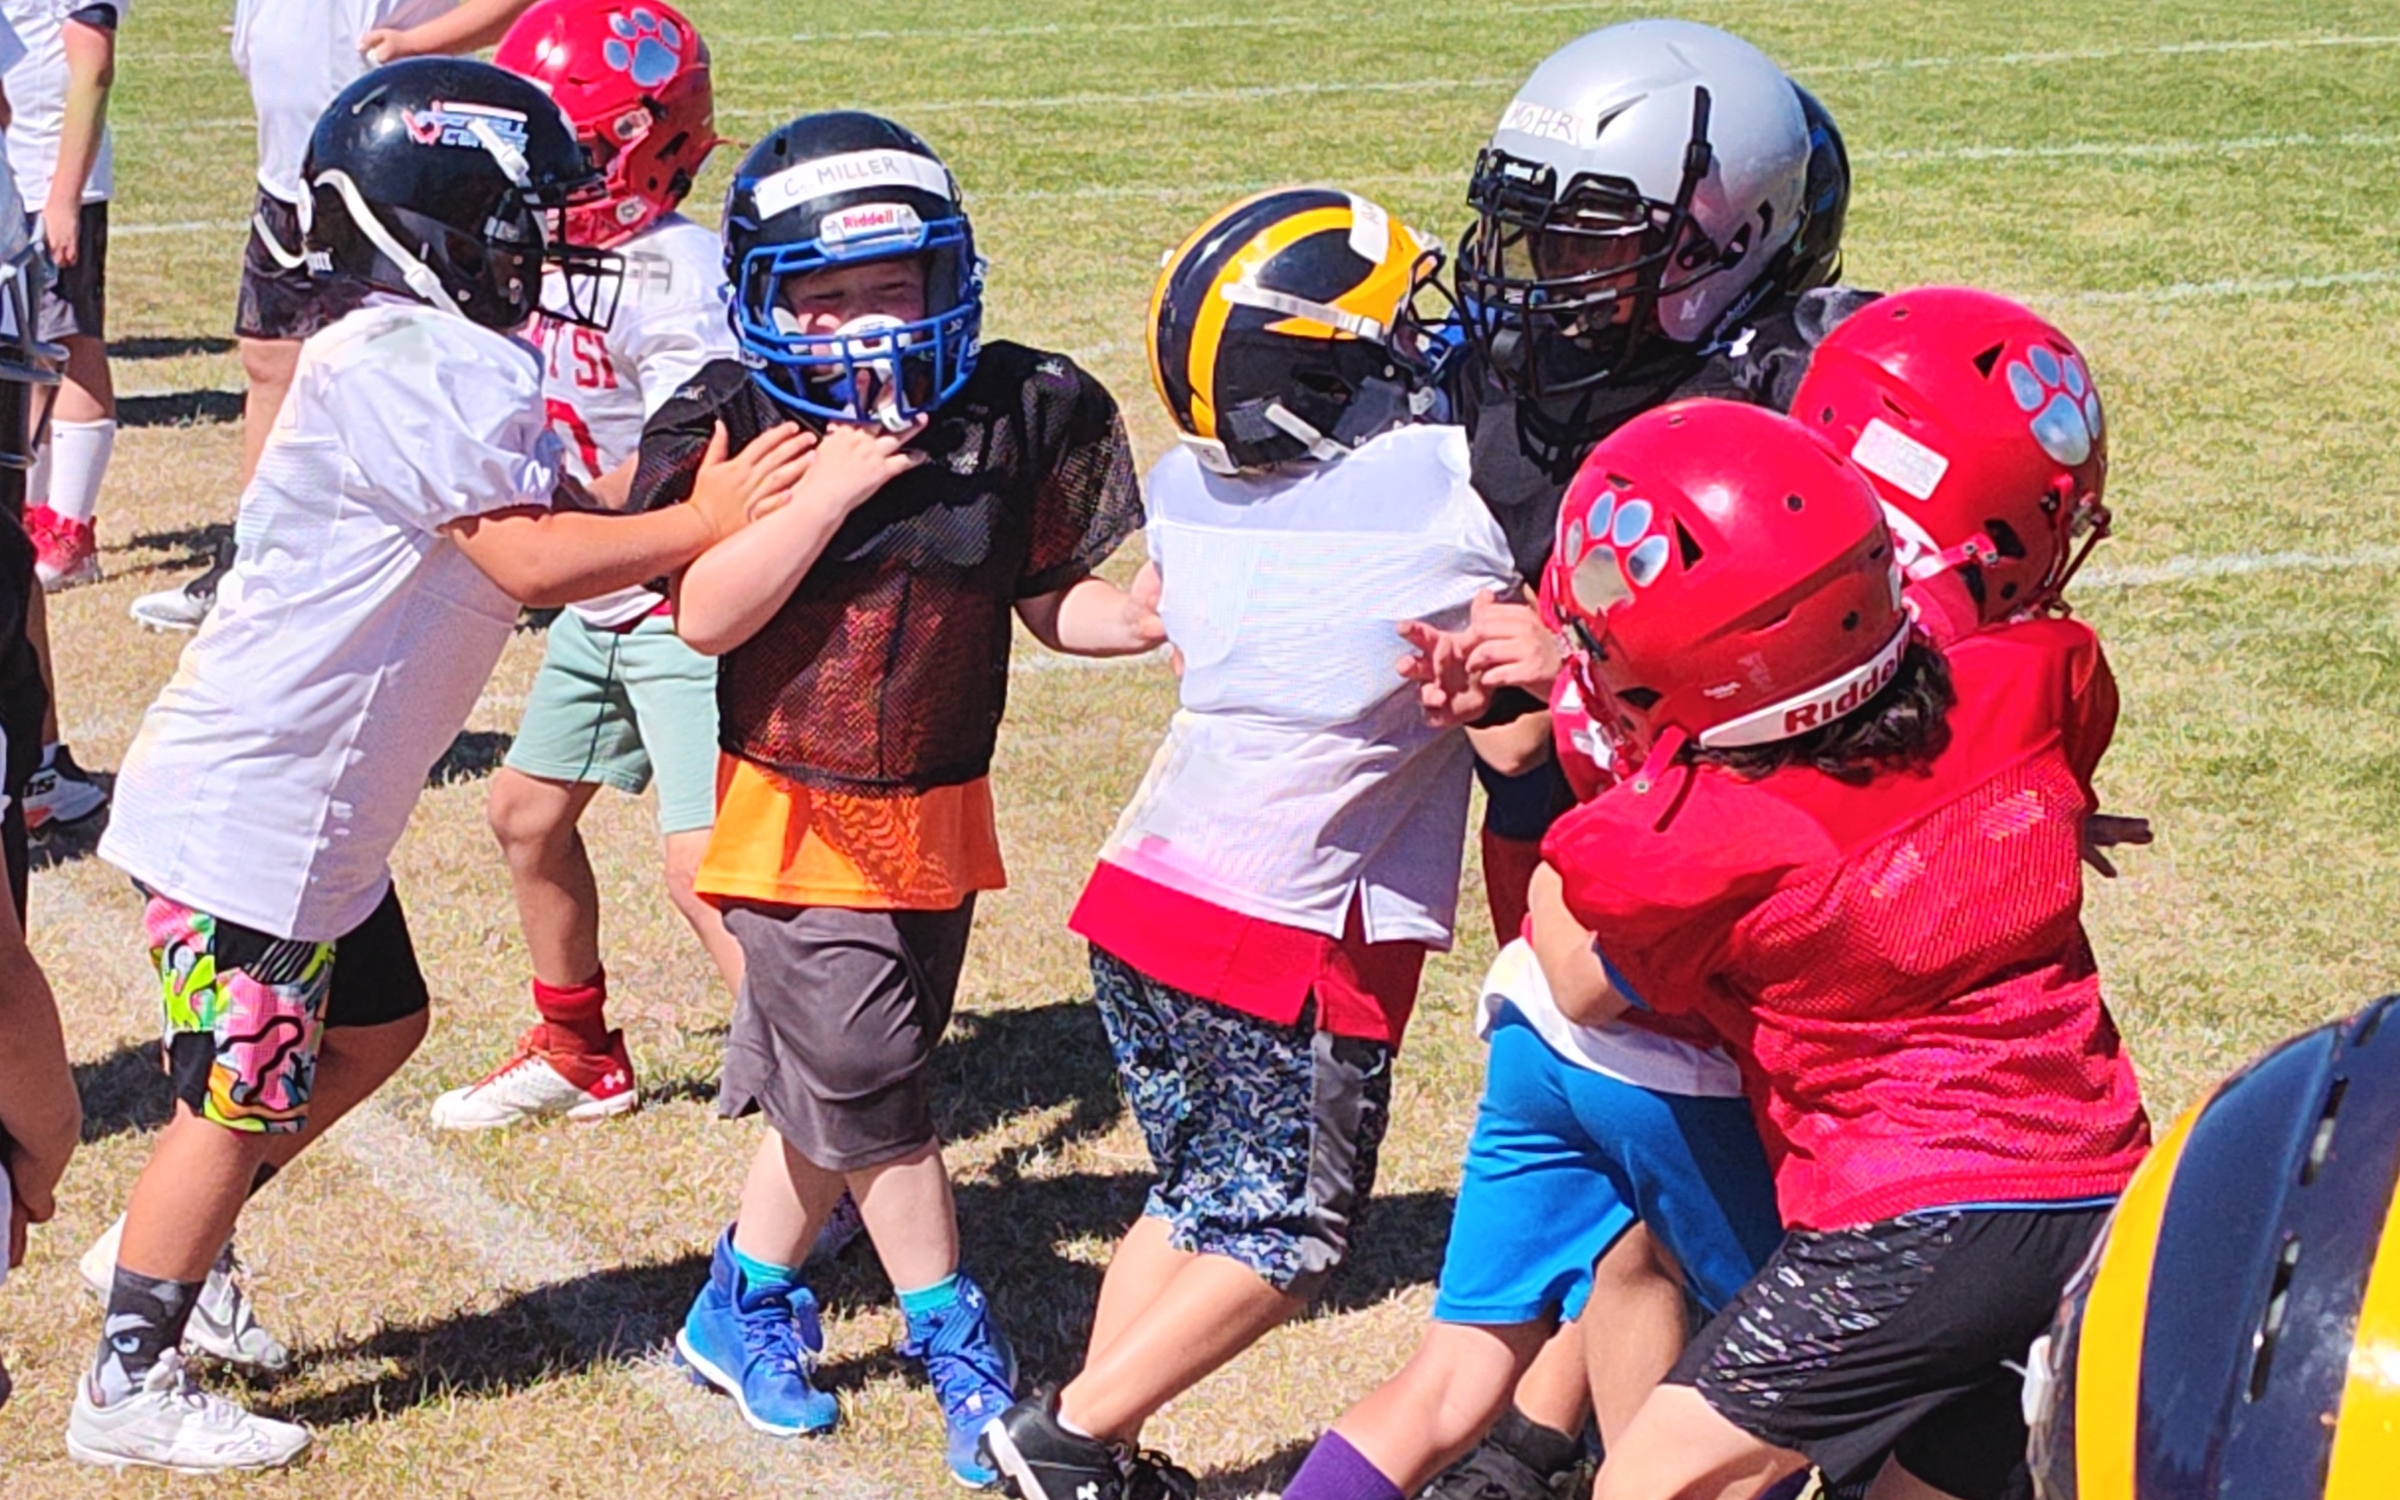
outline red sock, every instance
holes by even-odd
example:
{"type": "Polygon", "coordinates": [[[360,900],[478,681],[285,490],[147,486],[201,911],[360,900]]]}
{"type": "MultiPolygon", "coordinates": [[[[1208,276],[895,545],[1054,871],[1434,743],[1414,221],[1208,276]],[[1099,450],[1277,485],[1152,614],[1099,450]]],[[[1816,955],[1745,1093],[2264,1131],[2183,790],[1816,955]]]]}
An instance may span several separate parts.
{"type": "Polygon", "coordinates": [[[608,1048],[609,1030],[604,1015],[606,997],[606,976],[603,968],[581,985],[560,987],[547,984],[537,977],[531,982],[535,1007],[547,1026],[552,1046],[599,1054],[608,1048]]]}

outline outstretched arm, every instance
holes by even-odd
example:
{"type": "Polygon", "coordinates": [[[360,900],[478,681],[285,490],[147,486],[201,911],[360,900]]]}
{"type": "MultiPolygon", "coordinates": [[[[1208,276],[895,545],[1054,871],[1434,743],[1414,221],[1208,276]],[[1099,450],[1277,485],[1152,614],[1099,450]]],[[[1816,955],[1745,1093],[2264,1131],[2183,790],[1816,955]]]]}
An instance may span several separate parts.
{"type": "Polygon", "coordinates": [[[534,0],[463,0],[455,9],[412,28],[373,28],[360,39],[359,51],[377,66],[415,56],[471,52],[495,44],[534,0]]]}
{"type": "Polygon", "coordinates": [[[1577,922],[1564,905],[1562,881],[1556,871],[1546,863],[1536,868],[1529,890],[1532,929],[1531,944],[1560,1012],[1577,1025],[1596,1026],[1612,1023],[1629,1008],[1629,1000],[1613,986],[1590,932],[1577,922]]]}

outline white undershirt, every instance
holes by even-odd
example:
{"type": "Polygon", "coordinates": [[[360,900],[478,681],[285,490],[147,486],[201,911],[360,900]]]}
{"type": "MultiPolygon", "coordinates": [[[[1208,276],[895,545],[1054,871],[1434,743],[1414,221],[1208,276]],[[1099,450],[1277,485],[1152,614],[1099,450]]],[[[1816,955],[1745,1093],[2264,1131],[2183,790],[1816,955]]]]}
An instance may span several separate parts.
{"type": "MultiPolygon", "coordinates": [[[[0,14],[14,29],[23,54],[0,75],[12,113],[6,133],[9,164],[13,167],[20,196],[37,213],[48,197],[57,168],[68,85],[68,71],[63,29],[68,16],[101,3],[115,11],[121,24],[130,0],[0,0],[0,14]]],[[[81,198],[86,203],[107,201],[113,192],[113,137],[105,128],[81,198]]]]}

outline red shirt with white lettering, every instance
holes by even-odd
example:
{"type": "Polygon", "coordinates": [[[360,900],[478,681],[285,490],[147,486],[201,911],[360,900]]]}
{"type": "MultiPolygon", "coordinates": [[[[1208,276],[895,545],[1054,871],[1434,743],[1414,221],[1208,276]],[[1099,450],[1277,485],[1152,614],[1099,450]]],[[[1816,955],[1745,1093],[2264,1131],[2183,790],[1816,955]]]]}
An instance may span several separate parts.
{"type": "Polygon", "coordinates": [[[1888,772],[1856,786],[1801,766],[1750,781],[1713,766],[1666,776],[1646,795],[1621,785],[1561,818],[1544,850],[1563,878],[1567,904],[1631,991],[1660,1012],[1695,1011],[1730,1043],[1751,1079],[1787,1225],[1817,1229],[1846,1227],[1945,1205],[2062,1202],[2117,1193],[2147,1150],[2150,1130],[2131,1063],[2106,1007],[2082,919],[2081,835],[2093,772],[2113,733],[2117,693],[2096,637],[2078,621],[2037,619],[1958,641],[1947,652],[1957,693],[1948,747],[1922,772],[1888,772]]]}

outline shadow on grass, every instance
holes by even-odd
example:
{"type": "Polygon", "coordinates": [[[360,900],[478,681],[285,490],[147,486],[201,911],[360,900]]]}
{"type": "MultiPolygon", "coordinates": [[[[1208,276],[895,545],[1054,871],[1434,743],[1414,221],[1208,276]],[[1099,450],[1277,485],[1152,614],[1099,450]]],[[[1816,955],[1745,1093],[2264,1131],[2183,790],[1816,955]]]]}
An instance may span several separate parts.
{"type": "Polygon", "coordinates": [[[468,730],[460,733],[427,775],[427,787],[434,788],[481,779],[490,775],[502,765],[513,742],[513,735],[498,731],[468,730]]]}
{"type": "Polygon", "coordinates": [[[149,1132],[163,1126],[172,1114],[170,1087],[161,1069],[158,1045],[154,1042],[131,1043],[96,1061],[74,1065],[73,1074],[84,1112],[82,1141],[88,1144],[121,1134],[149,1132]]]}
{"type": "Polygon", "coordinates": [[[151,572],[180,572],[207,567],[214,560],[220,547],[232,539],[235,528],[230,520],[152,532],[136,533],[127,539],[121,550],[145,550],[170,554],[145,569],[151,572]]]}
{"type": "Polygon", "coordinates": [[[128,395],[119,397],[117,420],[121,428],[176,427],[240,422],[245,400],[244,392],[205,389],[152,395],[128,395]]]}
{"type": "MultiPolygon", "coordinates": [[[[72,823],[52,823],[30,836],[28,842],[29,871],[39,872],[78,862],[91,856],[108,827],[112,803],[105,803],[92,813],[72,823]]],[[[116,773],[107,771],[88,772],[93,782],[113,797],[116,773]]]]}
{"type": "MultiPolygon", "coordinates": [[[[1237,1468],[1204,1472],[1199,1475],[1202,1495],[1210,1500],[1236,1500],[1257,1494],[1280,1494],[1313,1444],[1314,1439],[1300,1439],[1286,1444],[1274,1452],[1237,1468]]],[[[1329,1411],[1321,1415],[1328,1422],[1337,1413],[1329,1411]]]]}
{"type": "Polygon", "coordinates": [[[107,351],[111,359],[122,360],[152,359],[233,352],[237,346],[232,338],[217,336],[143,336],[108,341],[107,351]]]}

